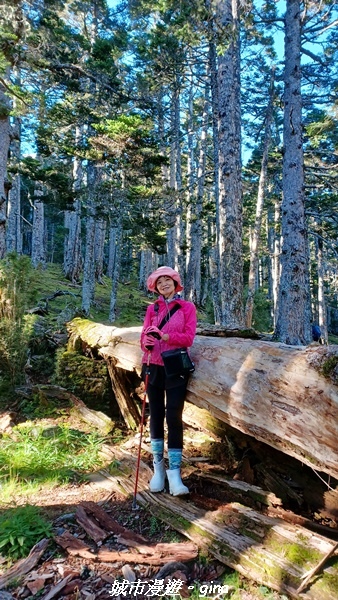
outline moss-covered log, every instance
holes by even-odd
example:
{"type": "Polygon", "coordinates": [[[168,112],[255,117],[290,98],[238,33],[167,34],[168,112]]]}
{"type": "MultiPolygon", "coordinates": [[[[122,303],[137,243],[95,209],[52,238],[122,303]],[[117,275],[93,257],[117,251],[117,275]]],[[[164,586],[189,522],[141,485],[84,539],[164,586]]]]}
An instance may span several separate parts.
{"type": "MultiPolygon", "coordinates": [[[[152,494],[147,490],[151,471],[141,460],[137,500],[140,505],[145,506],[159,519],[168,524],[199,546],[201,553],[209,555],[239,572],[246,577],[294,598],[298,598],[297,590],[306,574],[318,564],[336,546],[334,541],[310,531],[301,526],[286,523],[281,519],[270,517],[237,503],[229,503],[224,497],[224,504],[216,510],[202,510],[185,498],[175,498],[166,493],[152,494]]],[[[95,482],[101,477],[102,485],[107,489],[112,489],[131,497],[134,490],[134,478],[130,475],[135,472],[136,459],[115,448],[111,451],[115,457],[115,468],[109,473],[104,471],[95,474],[95,482]]],[[[330,600],[338,596],[338,555],[328,561],[317,576],[309,582],[301,597],[308,600],[330,600]]]]}
{"type": "MultiPolygon", "coordinates": [[[[193,404],[205,410],[213,417],[289,455],[318,470],[329,474],[338,480],[338,389],[336,384],[338,357],[338,346],[320,346],[297,347],[259,340],[204,336],[197,335],[192,350],[196,370],[189,382],[187,399],[193,404]]],[[[70,340],[74,343],[78,341],[98,350],[105,359],[113,358],[117,368],[140,372],[141,352],[139,345],[140,327],[125,328],[121,329],[93,323],[84,319],[74,319],[69,325],[70,340]]]]}

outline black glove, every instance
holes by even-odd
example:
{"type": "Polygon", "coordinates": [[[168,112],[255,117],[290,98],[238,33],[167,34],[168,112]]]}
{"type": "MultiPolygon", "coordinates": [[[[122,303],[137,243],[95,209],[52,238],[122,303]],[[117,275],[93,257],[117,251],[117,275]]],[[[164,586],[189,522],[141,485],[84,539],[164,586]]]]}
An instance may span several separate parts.
{"type": "Polygon", "coordinates": [[[154,336],[150,335],[151,334],[146,334],[144,337],[144,345],[147,350],[152,350],[154,346],[155,341],[154,336]]]}
{"type": "Polygon", "coordinates": [[[161,339],[162,337],[162,333],[160,329],[159,329],[155,326],[149,326],[145,331],[146,336],[147,335],[150,335],[157,339],[161,339]]]}

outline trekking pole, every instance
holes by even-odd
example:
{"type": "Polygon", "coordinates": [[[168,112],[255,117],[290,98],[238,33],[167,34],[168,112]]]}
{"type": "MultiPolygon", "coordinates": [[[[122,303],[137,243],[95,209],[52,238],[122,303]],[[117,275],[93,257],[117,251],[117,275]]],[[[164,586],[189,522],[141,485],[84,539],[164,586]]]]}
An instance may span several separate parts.
{"type": "Polygon", "coordinates": [[[133,499],[132,509],[135,510],[138,508],[136,500],[138,485],[139,472],[140,464],[141,448],[143,431],[145,412],[146,399],[147,395],[147,390],[149,375],[149,366],[150,364],[151,348],[148,352],[147,366],[146,371],[144,385],[144,391],[142,403],[142,408],[140,424],[140,435],[138,451],[136,471],[135,480],[134,494],[133,499]]]}

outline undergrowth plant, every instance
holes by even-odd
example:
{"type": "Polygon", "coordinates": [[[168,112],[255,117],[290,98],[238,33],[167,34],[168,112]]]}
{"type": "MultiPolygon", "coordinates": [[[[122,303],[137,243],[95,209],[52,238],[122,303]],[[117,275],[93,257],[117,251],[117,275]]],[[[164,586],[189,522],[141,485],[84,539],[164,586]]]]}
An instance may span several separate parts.
{"type": "Polygon", "coordinates": [[[6,498],[6,488],[10,489],[13,494],[13,488],[19,490],[27,487],[27,483],[45,485],[51,487],[84,477],[87,473],[100,467],[102,463],[100,452],[104,439],[96,432],[86,433],[68,427],[64,424],[47,428],[30,422],[26,422],[13,428],[10,434],[3,434],[0,445],[0,485],[2,493],[2,498],[6,498]]]}
{"type": "Polygon", "coordinates": [[[33,299],[36,293],[34,289],[34,282],[37,276],[33,269],[29,258],[10,253],[0,263],[0,377],[13,385],[22,381],[25,366],[28,356],[28,343],[33,330],[35,316],[26,314],[27,309],[33,303],[33,299]]]}
{"type": "Polygon", "coordinates": [[[14,559],[15,560],[27,556],[34,545],[39,542],[42,538],[51,537],[52,531],[50,524],[43,517],[38,507],[27,505],[7,510],[0,514],[0,553],[6,558],[14,559]]]}

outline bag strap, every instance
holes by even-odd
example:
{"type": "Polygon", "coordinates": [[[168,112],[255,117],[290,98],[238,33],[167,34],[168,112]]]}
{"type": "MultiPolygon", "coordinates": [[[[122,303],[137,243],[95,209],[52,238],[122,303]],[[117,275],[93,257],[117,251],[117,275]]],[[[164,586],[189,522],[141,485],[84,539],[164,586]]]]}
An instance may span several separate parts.
{"type": "Polygon", "coordinates": [[[158,324],[158,329],[162,329],[162,328],[169,320],[173,315],[178,310],[181,308],[180,304],[176,303],[165,316],[161,321],[159,325],[158,324]]]}

